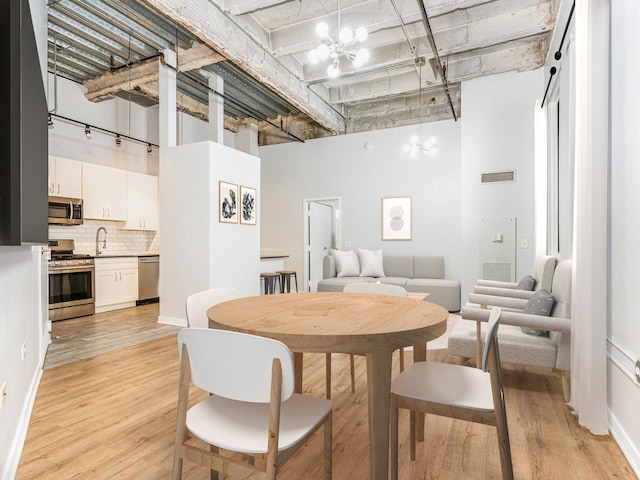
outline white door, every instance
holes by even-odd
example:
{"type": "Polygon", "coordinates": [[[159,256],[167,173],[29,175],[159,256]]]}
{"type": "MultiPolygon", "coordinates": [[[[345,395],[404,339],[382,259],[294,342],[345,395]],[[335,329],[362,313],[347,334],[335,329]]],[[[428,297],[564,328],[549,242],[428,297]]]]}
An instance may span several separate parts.
{"type": "Polygon", "coordinates": [[[333,209],[331,205],[324,204],[320,202],[310,202],[309,207],[308,227],[309,229],[309,291],[313,292],[317,292],[317,284],[323,277],[323,257],[329,253],[329,250],[332,246],[332,235],[333,209]]]}

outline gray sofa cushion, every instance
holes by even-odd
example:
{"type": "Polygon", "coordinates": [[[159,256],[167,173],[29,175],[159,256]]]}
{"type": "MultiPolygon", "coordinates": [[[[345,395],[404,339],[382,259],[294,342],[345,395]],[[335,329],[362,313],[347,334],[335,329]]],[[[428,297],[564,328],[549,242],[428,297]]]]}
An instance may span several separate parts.
{"type": "MultiPolygon", "coordinates": [[[[546,290],[543,289],[536,292],[527,302],[523,308],[522,312],[526,314],[549,316],[551,313],[555,300],[553,296],[546,290]]],[[[524,327],[521,327],[523,333],[536,336],[548,336],[548,331],[524,327]]]]}
{"type": "Polygon", "coordinates": [[[401,277],[414,278],[414,256],[389,256],[383,255],[383,261],[385,276],[388,277],[401,277]]]}
{"type": "Polygon", "coordinates": [[[342,292],[345,285],[353,283],[365,283],[376,282],[377,279],[369,277],[334,277],[322,280],[322,282],[318,284],[318,292],[342,292]]]}
{"type": "Polygon", "coordinates": [[[444,264],[444,257],[438,256],[416,256],[414,259],[414,273],[413,278],[442,279],[445,277],[444,264]]]}
{"type": "Polygon", "coordinates": [[[458,281],[443,279],[436,279],[414,278],[406,281],[405,289],[409,292],[429,293],[425,300],[429,302],[438,304],[452,312],[460,310],[460,284],[458,281]]]}

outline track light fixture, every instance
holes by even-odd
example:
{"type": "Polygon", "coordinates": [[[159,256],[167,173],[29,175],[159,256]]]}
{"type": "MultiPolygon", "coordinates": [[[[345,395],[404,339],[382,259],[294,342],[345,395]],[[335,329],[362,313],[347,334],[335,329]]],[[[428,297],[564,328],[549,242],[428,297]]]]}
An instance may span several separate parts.
{"type": "Polygon", "coordinates": [[[117,134],[116,137],[115,142],[118,147],[120,147],[122,142],[121,138],[119,134],[117,134]]]}
{"type": "Polygon", "coordinates": [[[152,145],[149,143],[147,147],[147,152],[150,156],[152,154],[153,150],[152,145]]]}
{"type": "Polygon", "coordinates": [[[54,122],[53,123],[52,117],[50,113],[48,113],[48,126],[53,126],[54,122]]]}
{"type": "Polygon", "coordinates": [[[89,125],[86,125],[85,128],[85,134],[87,139],[91,139],[92,137],[91,131],[89,125]]]}

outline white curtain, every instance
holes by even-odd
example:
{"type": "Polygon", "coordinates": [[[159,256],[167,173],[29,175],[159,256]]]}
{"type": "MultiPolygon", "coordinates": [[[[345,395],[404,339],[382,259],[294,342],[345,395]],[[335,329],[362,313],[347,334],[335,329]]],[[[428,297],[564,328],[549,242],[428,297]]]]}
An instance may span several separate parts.
{"type": "Polygon", "coordinates": [[[595,434],[608,434],[606,355],[607,281],[608,166],[609,156],[609,34],[610,0],[576,0],[575,16],[576,46],[576,106],[575,167],[574,260],[572,306],[572,382],[570,406],[574,409],[581,424],[595,434]]]}

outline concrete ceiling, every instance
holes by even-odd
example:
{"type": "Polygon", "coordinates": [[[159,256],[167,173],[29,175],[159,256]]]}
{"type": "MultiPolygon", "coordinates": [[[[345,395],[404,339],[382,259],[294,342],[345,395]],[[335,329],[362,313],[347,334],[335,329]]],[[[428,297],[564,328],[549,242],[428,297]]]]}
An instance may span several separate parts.
{"type": "Polygon", "coordinates": [[[335,79],[327,78],[327,63],[311,64],[306,54],[321,42],[314,30],[319,21],[328,23],[330,36],[337,38],[339,0],[49,0],[49,41],[59,46],[50,48],[50,70],[54,69],[53,51],[57,51],[56,67],[62,74],[84,82],[89,100],[98,101],[129,91],[157,101],[157,59],[146,59],[164,48],[179,49],[179,109],[206,119],[207,111],[206,77],[212,72],[222,76],[229,96],[224,127],[234,130],[248,120],[259,124],[259,141],[261,145],[462,117],[465,110],[460,98],[460,81],[503,72],[531,70],[544,65],[560,0],[340,0],[340,25],[366,28],[370,34],[362,45],[370,51],[370,60],[358,69],[342,57],[340,64],[341,75],[335,79]],[[93,57],[91,66],[74,75],[64,71],[66,58],[88,55],[68,43],[61,49],[67,37],[76,38],[84,31],[91,44],[92,29],[110,33],[99,48],[111,61],[105,66],[93,57]],[[121,41],[119,56],[114,62],[113,41],[121,41]]]}

